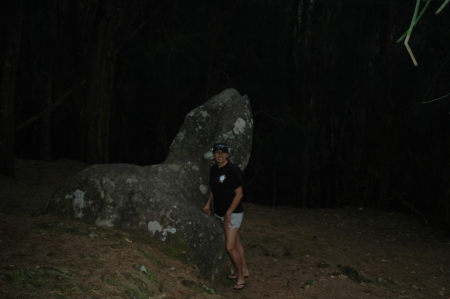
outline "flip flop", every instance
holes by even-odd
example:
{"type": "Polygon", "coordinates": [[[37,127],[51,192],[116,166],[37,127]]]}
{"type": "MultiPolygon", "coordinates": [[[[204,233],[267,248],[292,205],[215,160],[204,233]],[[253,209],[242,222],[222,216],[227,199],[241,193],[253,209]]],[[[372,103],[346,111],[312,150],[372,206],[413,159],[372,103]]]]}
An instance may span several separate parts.
{"type": "MultiPolygon", "coordinates": [[[[231,280],[239,278],[237,277],[239,276],[235,273],[232,274],[227,277],[227,278],[231,280]]],[[[244,275],[244,278],[249,278],[249,275],[244,275]]]]}
{"type": "Polygon", "coordinates": [[[235,290],[242,290],[244,289],[246,284],[245,283],[241,284],[237,284],[237,282],[233,288],[235,290]],[[241,286],[243,287],[240,287],[241,286]]]}

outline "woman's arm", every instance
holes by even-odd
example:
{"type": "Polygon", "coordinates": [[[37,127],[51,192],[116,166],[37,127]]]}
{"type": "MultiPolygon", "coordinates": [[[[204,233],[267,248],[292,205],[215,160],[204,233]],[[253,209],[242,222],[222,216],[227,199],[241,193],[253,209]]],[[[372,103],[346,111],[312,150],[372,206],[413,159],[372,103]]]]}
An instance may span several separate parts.
{"type": "Polygon", "coordinates": [[[203,211],[209,215],[211,214],[210,205],[212,203],[213,199],[213,194],[210,190],[210,192],[207,203],[205,205],[203,208],[203,211]]]}
{"type": "Polygon", "coordinates": [[[241,186],[236,189],[235,190],[235,196],[230,206],[225,215],[224,220],[225,227],[228,228],[227,223],[231,223],[231,215],[237,207],[239,204],[243,196],[243,190],[242,186],[241,186]]]}

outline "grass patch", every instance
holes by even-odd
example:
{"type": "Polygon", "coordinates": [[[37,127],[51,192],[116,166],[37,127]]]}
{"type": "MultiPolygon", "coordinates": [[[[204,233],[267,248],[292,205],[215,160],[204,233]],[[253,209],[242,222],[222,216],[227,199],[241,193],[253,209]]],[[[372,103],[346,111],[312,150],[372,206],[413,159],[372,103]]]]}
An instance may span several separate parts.
{"type": "Polygon", "coordinates": [[[170,243],[168,242],[164,242],[153,239],[152,237],[136,231],[130,230],[123,230],[130,234],[130,238],[135,242],[148,245],[157,249],[169,257],[184,262],[182,263],[187,263],[187,255],[191,250],[187,243],[186,243],[180,239],[170,243]]]}
{"type": "Polygon", "coordinates": [[[157,287],[160,292],[164,291],[163,290],[163,288],[162,284],[154,274],[148,269],[143,265],[139,266],[134,267],[136,268],[149,280],[157,287]]]}
{"type": "Polygon", "coordinates": [[[196,283],[190,280],[181,280],[181,284],[193,291],[198,292],[205,294],[216,294],[216,292],[211,288],[206,287],[208,286],[201,287],[195,284],[196,283]]]}
{"type": "Polygon", "coordinates": [[[155,294],[151,291],[150,291],[148,286],[143,280],[136,276],[128,273],[122,273],[123,278],[128,282],[133,285],[126,284],[125,281],[121,281],[121,278],[119,274],[116,274],[112,276],[102,276],[101,279],[103,281],[107,284],[113,286],[120,286],[125,290],[124,293],[131,298],[148,298],[153,296],[155,294]]]}
{"type": "Polygon", "coordinates": [[[88,264],[90,268],[97,269],[103,269],[106,267],[104,263],[98,258],[94,255],[88,255],[80,254],[80,257],[88,261],[88,264]]]}
{"type": "Polygon", "coordinates": [[[32,298],[41,298],[41,292],[45,292],[49,289],[51,293],[61,298],[69,298],[69,293],[73,291],[72,275],[66,270],[62,268],[50,267],[42,267],[34,270],[12,269],[8,268],[0,269],[0,280],[4,281],[16,289],[15,293],[32,292],[33,296],[32,298]]]}
{"type": "Polygon", "coordinates": [[[164,266],[159,259],[154,256],[142,247],[138,247],[138,249],[145,257],[148,260],[153,264],[160,269],[164,268],[164,266]]]}

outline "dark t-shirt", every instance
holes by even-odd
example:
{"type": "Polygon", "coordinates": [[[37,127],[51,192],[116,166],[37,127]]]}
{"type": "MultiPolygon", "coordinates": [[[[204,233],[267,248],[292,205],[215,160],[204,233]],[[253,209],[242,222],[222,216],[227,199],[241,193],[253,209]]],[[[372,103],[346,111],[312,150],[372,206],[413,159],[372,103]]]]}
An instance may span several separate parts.
{"type": "MultiPolygon", "coordinates": [[[[242,174],[239,168],[235,165],[229,162],[220,169],[216,164],[210,170],[210,174],[209,183],[211,190],[213,194],[213,198],[214,210],[217,215],[224,217],[233,200],[235,196],[235,191],[238,187],[243,186],[243,181],[242,174]]],[[[241,201],[236,208],[233,213],[243,213],[243,206],[241,201]]]]}

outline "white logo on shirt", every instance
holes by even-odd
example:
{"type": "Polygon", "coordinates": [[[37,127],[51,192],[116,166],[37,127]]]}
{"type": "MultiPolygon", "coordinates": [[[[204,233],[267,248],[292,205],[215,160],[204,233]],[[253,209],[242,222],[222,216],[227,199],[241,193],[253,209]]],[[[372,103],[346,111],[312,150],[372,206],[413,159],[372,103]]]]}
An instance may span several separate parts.
{"type": "Polygon", "coordinates": [[[226,178],[226,176],[225,175],[221,175],[219,178],[220,183],[223,183],[226,178]]]}

